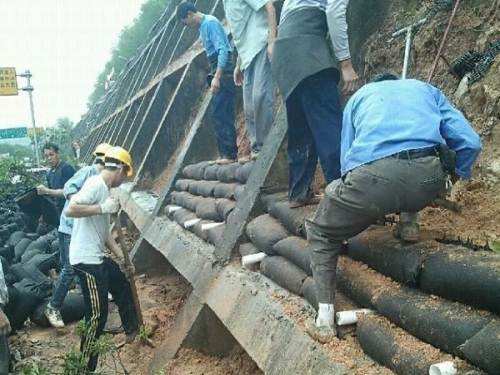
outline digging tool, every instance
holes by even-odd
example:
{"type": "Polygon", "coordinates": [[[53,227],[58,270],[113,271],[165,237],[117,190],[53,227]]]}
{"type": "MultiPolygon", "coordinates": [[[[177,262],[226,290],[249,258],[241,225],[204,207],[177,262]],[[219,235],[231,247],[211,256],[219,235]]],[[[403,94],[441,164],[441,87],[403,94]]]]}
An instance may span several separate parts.
{"type": "MultiPolygon", "coordinates": [[[[120,247],[123,255],[125,267],[126,275],[131,287],[132,296],[135,308],[137,314],[138,324],[140,328],[145,326],[144,325],[143,317],[134,277],[133,268],[129,255],[122,230],[121,223],[122,223],[123,211],[120,211],[117,216],[115,223],[115,229],[117,234],[120,247]]],[[[153,348],[155,347],[153,342],[149,338],[145,337],[140,337],[141,341],[147,345],[153,348]]],[[[117,348],[119,348],[125,345],[125,341],[124,343],[118,345],[117,348]]]]}

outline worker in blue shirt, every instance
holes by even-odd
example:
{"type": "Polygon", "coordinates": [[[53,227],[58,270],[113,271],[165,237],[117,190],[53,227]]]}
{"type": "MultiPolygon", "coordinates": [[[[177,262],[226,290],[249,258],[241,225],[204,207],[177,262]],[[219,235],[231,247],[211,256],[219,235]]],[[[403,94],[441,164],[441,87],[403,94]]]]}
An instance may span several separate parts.
{"type": "Polygon", "coordinates": [[[208,79],[213,96],[212,103],[213,118],[215,123],[215,132],[220,156],[216,163],[225,164],[236,161],[238,150],[236,141],[235,118],[234,110],[235,102],[235,85],[233,79],[234,65],[232,59],[232,49],[225,31],[219,20],[213,16],[198,12],[194,4],[186,1],[178,5],[176,13],[179,20],[187,26],[199,29],[200,37],[211,67],[211,72],[208,79]]]}
{"type": "Polygon", "coordinates": [[[63,305],[64,300],[74,279],[75,275],[73,268],[69,262],[69,248],[74,219],[66,216],[65,211],[68,207],[71,196],[77,193],[82,187],[87,179],[100,173],[104,168],[104,154],[113,147],[105,142],[97,146],[94,152],[95,159],[93,165],[83,167],[66,182],[63,188],[63,194],[66,200],[63,211],[60,218],[60,222],[58,232],[61,272],[55,286],[52,297],[47,306],[44,312],[50,324],[55,328],[61,328],[65,326],[60,311],[63,305]]]}
{"type": "Polygon", "coordinates": [[[308,325],[308,332],[319,341],[326,342],[335,337],[334,310],[335,285],[337,261],[342,242],[360,233],[385,215],[402,211],[414,213],[424,208],[437,198],[445,194],[449,174],[453,180],[471,178],[473,165],[481,149],[481,140],[461,112],[454,108],[440,90],[426,83],[414,79],[400,80],[390,74],[384,74],[362,88],[353,95],[344,109],[341,142],[341,177],[328,185],[314,218],[306,223],[308,241],[312,249],[311,262],[319,306],[316,322],[308,325]]]}

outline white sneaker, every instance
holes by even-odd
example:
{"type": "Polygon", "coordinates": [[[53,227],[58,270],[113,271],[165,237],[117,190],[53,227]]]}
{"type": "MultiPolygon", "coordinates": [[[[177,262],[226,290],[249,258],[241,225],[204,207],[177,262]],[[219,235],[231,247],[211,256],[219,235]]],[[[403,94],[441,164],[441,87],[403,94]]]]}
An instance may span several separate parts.
{"type": "Polygon", "coordinates": [[[48,320],[51,325],[55,328],[61,328],[65,327],[65,325],[63,321],[61,316],[60,311],[52,307],[49,302],[44,312],[44,314],[48,320]]]}

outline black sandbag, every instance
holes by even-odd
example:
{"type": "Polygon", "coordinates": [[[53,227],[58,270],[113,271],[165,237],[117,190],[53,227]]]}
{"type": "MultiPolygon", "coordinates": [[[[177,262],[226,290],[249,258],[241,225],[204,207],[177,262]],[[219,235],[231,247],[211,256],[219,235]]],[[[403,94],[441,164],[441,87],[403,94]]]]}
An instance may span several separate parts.
{"type": "MultiPolygon", "coordinates": [[[[65,324],[78,321],[83,318],[85,309],[85,305],[83,295],[80,293],[69,292],[66,296],[60,311],[63,320],[65,324]]],[[[44,312],[49,301],[45,301],[44,303],[40,304],[30,316],[31,321],[38,325],[42,327],[49,327],[51,326],[46,317],[44,312]]]]}
{"type": "Polygon", "coordinates": [[[433,254],[426,259],[420,276],[420,288],[428,293],[442,296],[448,299],[487,309],[500,315],[500,255],[486,252],[471,252],[470,250],[450,245],[442,247],[440,252],[433,254]]]}
{"type": "Polygon", "coordinates": [[[222,225],[211,228],[206,231],[207,233],[207,241],[215,246],[218,246],[222,241],[226,225],[222,223],[222,225]]]}
{"type": "Polygon", "coordinates": [[[228,217],[234,209],[236,205],[236,202],[232,200],[226,199],[217,199],[216,204],[217,211],[219,216],[223,221],[227,220],[228,217]]]}
{"type": "Polygon", "coordinates": [[[40,254],[44,254],[41,249],[35,248],[29,251],[25,251],[21,258],[20,263],[25,264],[31,260],[34,256],[40,254]]]}
{"type": "Polygon", "coordinates": [[[190,183],[194,181],[193,180],[187,179],[178,179],[175,183],[175,189],[178,191],[188,191],[190,183]]]}
{"type": "Polygon", "coordinates": [[[204,169],[213,163],[209,161],[204,161],[199,163],[186,166],[183,170],[183,174],[185,178],[192,179],[201,180],[204,176],[204,169]]]}
{"type": "Polygon", "coordinates": [[[6,245],[0,248],[0,255],[10,262],[14,259],[15,255],[14,248],[14,246],[10,245],[6,245]]]}
{"type": "Polygon", "coordinates": [[[358,321],[356,331],[358,340],[364,352],[378,363],[392,370],[397,374],[406,375],[428,375],[430,365],[445,360],[443,354],[443,360],[439,359],[433,359],[431,354],[438,355],[436,349],[428,345],[418,341],[400,329],[390,325],[388,321],[378,316],[366,316],[358,321]],[[406,347],[411,342],[413,347],[406,347]],[[426,353],[429,353],[430,358],[426,358],[426,353]]]}
{"type": "Polygon", "coordinates": [[[37,233],[42,236],[47,234],[53,230],[55,226],[57,226],[60,224],[55,225],[49,224],[45,222],[40,222],[36,230],[37,233]]]}
{"type": "Polygon", "coordinates": [[[6,245],[11,246],[16,246],[20,240],[21,241],[24,237],[25,239],[25,233],[21,231],[15,231],[10,235],[6,245]]]}
{"type": "Polygon", "coordinates": [[[284,288],[298,295],[301,295],[302,285],[307,276],[304,271],[303,271],[285,258],[280,256],[267,256],[261,263],[260,268],[260,272],[284,288]]]}
{"type": "Polygon", "coordinates": [[[245,193],[245,185],[239,185],[235,188],[234,193],[234,199],[237,201],[242,199],[245,193]]]}
{"type": "Polygon", "coordinates": [[[279,222],[268,214],[257,217],[247,225],[246,234],[258,249],[270,255],[274,255],[273,246],[279,241],[289,236],[289,234],[279,222]]]}
{"type": "Polygon", "coordinates": [[[27,233],[25,234],[26,238],[27,238],[33,241],[35,241],[39,239],[40,237],[41,236],[36,233],[27,233]]]}
{"type": "Polygon", "coordinates": [[[45,252],[49,249],[50,245],[49,240],[45,237],[41,237],[29,244],[25,251],[26,252],[33,251],[31,250],[37,249],[43,252],[45,252]]]}
{"type": "Polygon", "coordinates": [[[399,288],[387,288],[374,298],[374,304],[377,311],[419,339],[447,352],[460,356],[460,346],[477,333],[493,319],[492,314],[471,309],[467,306],[423,294],[405,287],[399,288]]]}
{"type": "Polygon", "coordinates": [[[196,216],[203,219],[207,220],[211,220],[216,222],[223,221],[219,214],[217,210],[217,206],[215,198],[206,198],[199,202],[196,208],[196,216]]]}
{"type": "Polygon", "coordinates": [[[278,201],[270,205],[269,213],[283,224],[287,230],[296,235],[302,237],[306,237],[305,226],[305,220],[312,218],[316,210],[316,206],[307,206],[290,209],[288,201],[278,201]]]}
{"type": "Polygon", "coordinates": [[[35,282],[40,283],[50,283],[50,281],[38,268],[26,265],[20,263],[16,263],[10,267],[10,271],[11,275],[15,278],[16,282],[19,282],[25,279],[29,279],[35,282]]]}
{"type": "Polygon", "coordinates": [[[13,286],[8,288],[9,298],[8,304],[4,307],[4,311],[9,321],[13,331],[19,330],[23,327],[24,323],[34,310],[40,304],[42,300],[34,296],[23,288],[17,288],[13,286]]]}
{"type": "Polygon", "coordinates": [[[22,256],[26,250],[29,245],[30,245],[32,241],[26,238],[22,238],[17,244],[14,249],[15,255],[15,259],[18,261],[20,261],[22,256]]]}
{"type": "Polygon", "coordinates": [[[220,167],[218,164],[214,164],[206,167],[204,171],[204,180],[209,180],[213,181],[217,180],[217,174],[220,167]]]}
{"type": "Polygon", "coordinates": [[[52,227],[58,227],[60,215],[59,211],[54,203],[55,201],[47,197],[43,196],[37,194],[36,189],[32,188],[15,197],[15,201],[21,210],[21,211],[30,216],[37,219],[41,216],[43,217],[43,221],[52,227]]]}
{"type": "Polygon", "coordinates": [[[37,254],[31,259],[27,262],[26,267],[32,267],[36,268],[43,273],[46,274],[48,273],[50,269],[54,269],[58,267],[59,254],[55,253],[51,254],[37,254]]]}
{"type": "Polygon", "coordinates": [[[278,193],[269,194],[265,194],[261,195],[260,199],[261,203],[266,210],[270,211],[272,205],[273,205],[278,202],[283,201],[288,201],[288,193],[286,192],[276,192],[278,193]]]}
{"type": "Polygon", "coordinates": [[[197,194],[200,195],[204,197],[213,197],[214,195],[214,190],[217,184],[217,182],[213,181],[199,181],[199,184],[197,188],[197,194]]]}
{"type": "Polygon", "coordinates": [[[241,186],[240,184],[234,183],[217,183],[213,191],[213,195],[217,198],[220,198],[233,199],[235,195],[235,191],[237,187],[241,186]]]}
{"type": "Polygon", "coordinates": [[[424,260],[434,249],[430,246],[426,246],[426,243],[421,243],[414,245],[407,245],[394,238],[392,234],[384,228],[377,228],[368,230],[353,238],[349,241],[348,250],[349,257],[355,260],[361,261],[377,271],[398,281],[413,287],[418,285],[419,277],[424,260]]]}
{"type": "Polygon", "coordinates": [[[205,224],[213,223],[213,221],[206,220],[202,220],[200,221],[190,228],[191,231],[200,238],[206,241],[208,240],[208,234],[207,230],[202,230],[202,225],[205,224]]]}
{"type": "Polygon", "coordinates": [[[173,217],[174,221],[175,221],[182,226],[183,226],[186,221],[192,220],[197,218],[196,214],[188,210],[184,209],[180,209],[176,211],[175,211],[173,215],[173,217]]]}
{"type": "Polygon", "coordinates": [[[461,349],[467,360],[476,365],[490,374],[500,374],[500,319],[495,319],[486,326],[474,336],[465,343],[461,349]]]}
{"type": "Polygon", "coordinates": [[[302,269],[308,276],[312,275],[311,264],[311,250],[308,245],[308,242],[302,238],[293,236],[284,239],[276,243],[273,247],[273,251],[277,254],[284,257],[302,269]]]}
{"type": "Polygon", "coordinates": [[[217,179],[222,182],[230,183],[236,181],[236,172],[238,171],[241,166],[239,163],[230,163],[232,164],[221,165],[217,173],[217,179]]]}
{"type": "Polygon", "coordinates": [[[241,183],[244,184],[246,183],[251,173],[254,164],[253,160],[242,165],[236,170],[235,175],[236,180],[241,183]]]}
{"type": "Polygon", "coordinates": [[[239,253],[242,257],[244,256],[256,254],[261,252],[250,242],[249,242],[239,245],[239,253]]]}
{"type": "Polygon", "coordinates": [[[301,293],[304,297],[316,310],[318,309],[318,305],[316,288],[314,280],[312,277],[307,277],[305,281],[303,283],[301,293]]]}
{"type": "Polygon", "coordinates": [[[46,251],[46,253],[50,253],[59,252],[59,246],[60,244],[58,239],[53,239],[55,240],[51,241],[50,246],[46,251]]]}
{"type": "Polygon", "coordinates": [[[200,200],[202,198],[194,196],[192,194],[185,192],[172,192],[171,195],[171,203],[174,205],[180,206],[188,209],[192,211],[196,211],[196,206],[200,200]]]}

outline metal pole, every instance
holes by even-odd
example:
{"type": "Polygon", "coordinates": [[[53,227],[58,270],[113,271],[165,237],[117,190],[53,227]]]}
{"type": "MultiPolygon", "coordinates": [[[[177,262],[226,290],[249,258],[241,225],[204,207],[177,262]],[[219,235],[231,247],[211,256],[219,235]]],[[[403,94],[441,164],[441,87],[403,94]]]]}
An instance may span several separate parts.
{"type": "Polygon", "coordinates": [[[406,40],[405,51],[403,69],[402,75],[401,79],[406,79],[408,72],[409,61],[411,53],[411,48],[412,36],[413,26],[409,26],[407,29],[406,40]]]}
{"type": "Polygon", "coordinates": [[[31,79],[32,75],[30,71],[27,70],[22,74],[19,75],[27,79],[27,86],[21,89],[28,92],[30,107],[31,120],[33,129],[34,143],[35,151],[35,155],[37,167],[40,167],[40,159],[39,154],[38,141],[36,131],[34,108],[32,93],[34,89],[31,85],[31,79]]]}

